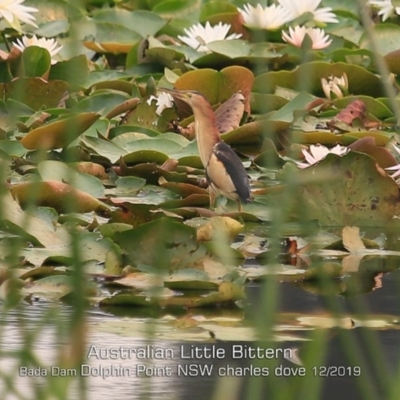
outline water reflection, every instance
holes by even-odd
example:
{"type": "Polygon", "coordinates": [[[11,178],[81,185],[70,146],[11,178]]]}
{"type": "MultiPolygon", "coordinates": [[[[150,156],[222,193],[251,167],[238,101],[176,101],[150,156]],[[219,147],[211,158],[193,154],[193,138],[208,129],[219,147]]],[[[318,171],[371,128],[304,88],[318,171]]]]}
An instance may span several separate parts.
{"type": "MultiPolygon", "coordinates": [[[[292,350],[292,357],[282,354],[272,359],[252,359],[251,356],[235,358],[232,350],[234,345],[252,345],[253,337],[247,336],[241,341],[228,342],[221,340],[214,341],[186,342],[183,349],[182,343],[163,339],[154,332],[153,319],[173,318],[163,310],[150,317],[144,313],[129,314],[121,308],[118,315],[96,309],[89,311],[87,319],[88,345],[104,351],[87,353],[86,367],[77,373],[90,375],[85,378],[89,400],[116,398],[178,400],[183,399],[221,399],[220,394],[215,394],[219,387],[232,400],[246,397],[252,382],[248,377],[259,367],[264,395],[273,394],[274,383],[269,384],[271,376],[264,377],[266,367],[270,373],[280,366],[290,373],[300,372],[306,355],[304,337],[329,314],[330,310],[325,297],[313,290],[291,283],[281,283],[280,302],[276,335],[281,337],[278,348],[292,350]],[[161,357],[140,356],[137,349],[145,349],[148,344],[165,355],[161,357]],[[140,340],[140,332],[131,331],[143,326],[152,337],[151,341],[140,340]],[[125,357],[120,349],[135,349],[125,357]],[[212,357],[207,359],[205,349],[213,349],[212,357]],[[219,358],[214,351],[224,351],[223,356],[219,358]],[[200,352],[191,354],[191,346],[200,352]],[[231,371],[228,377],[224,377],[223,371],[231,371]],[[116,329],[105,329],[114,324],[116,329]]],[[[399,271],[383,274],[373,270],[353,283],[355,277],[347,276],[346,288],[338,298],[349,324],[344,326],[345,330],[337,329],[335,324],[323,326],[329,329],[326,354],[322,364],[344,368],[353,368],[348,356],[345,342],[355,344],[364,356],[363,374],[369,378],[364,383],[373,398],[384,398],[385,387],[376,369],[390,373],[398,366],[400,343],[400,334],[396,320],[400,312],[398,297],[400,275],[399,271]],[[369,330],[353,325],[360,302],[375,322],[382,316],[391,316],[391,325],[375,325],[375,353],[370,352],[369,330]],[[350,286],[352,295],[343,295],[350,286]]],[[[72,311],[67,305],[53,305],[41,302],[5,313],[0,328],[1,350],[0,373],[13,377],[12,384],[25,399],[45,400],[37,395],[37,388],[46,384],[46,380],[40,377],[26,378],[19,373],[18,355],[43,317],[47,313],[65,321],[70,318],[72,311]]],[[[58,367],[59,351],[68,341],[61,331],[48,320],[34,340],[34,354],[44,367],[58,367]]],[[[340,396],[344,399],[360,398],[356,376],[335,376],[323,379],[323,399],[336,399],[340,396]]],[[[228,331],[234,319],[248,325],[252,315],[261,315],[258,310],[263,289],[261,284],[253,283],[248,286],[249,309],[245,310],[227,310],[224,316],[228,331]]],[[[207,321],[214,318],[209,311],[196,311],[191,314],[190,319],[207,321]]],[[[0,399],[11,400],[20,398],[3,384],[0,388],[0,399]]],[[[64,398],[78,398],[78,389],[75,385],[64,398]]],[[[278,376],[278,386],[287,378],[278,376]]],[[[267,348],[277,344],[265,343],[267,348]]]]}

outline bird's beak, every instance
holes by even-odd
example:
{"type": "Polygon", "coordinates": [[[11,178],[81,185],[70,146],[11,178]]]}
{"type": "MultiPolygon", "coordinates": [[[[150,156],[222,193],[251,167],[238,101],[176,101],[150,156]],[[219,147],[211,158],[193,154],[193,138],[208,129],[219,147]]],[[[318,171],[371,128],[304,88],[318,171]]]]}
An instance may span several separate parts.
{"type": "Polygon", "coordinates": [[[168,93],[174,97],[178,99],[180,99],[184,100],[184,95],[180,91],[173,89],[162,88],[158,88],[157,90],[163,92],[168,93]]]}

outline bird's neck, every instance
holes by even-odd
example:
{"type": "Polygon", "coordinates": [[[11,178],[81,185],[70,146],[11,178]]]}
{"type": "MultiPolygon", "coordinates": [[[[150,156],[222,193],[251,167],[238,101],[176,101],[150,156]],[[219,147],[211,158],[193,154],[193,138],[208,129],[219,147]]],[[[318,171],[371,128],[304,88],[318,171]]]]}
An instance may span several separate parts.
{"type": "Polygon", "coordinates": [[[211,106],[212,105],[207,104],[207,106],[203,106],[201,109],[197,109],[193,110],[194,114],[195,122],[195,131],[201,160],[204,166],[207,165],[213,151],[214,145],[220,141],[219,133],[217,127],[215,114],[211,106]]]}

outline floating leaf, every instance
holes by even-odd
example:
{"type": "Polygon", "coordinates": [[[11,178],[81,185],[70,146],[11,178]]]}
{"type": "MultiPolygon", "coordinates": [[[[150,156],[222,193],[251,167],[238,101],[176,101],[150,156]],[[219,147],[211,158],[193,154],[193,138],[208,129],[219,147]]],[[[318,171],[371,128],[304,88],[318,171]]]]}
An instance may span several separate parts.
{"type": "MultiPolygon", "coordinates": [[[[121,105],[128,102],[128,100],[134,100],[127,94],[122,92],[116,91],[106,90],[108,91],[102,91],[85,98],[76,104],[70,111],[78,113],[84,113],[93,112],[100,113],[105,116],[121,105]]],[[[134,104],[137,105],[140,100],[136,98],[134,104]]],[[[121,113],[125,111],[122,109],[121,113]]]]}
{"type": "Polygon", "coordinates": [[[135,265],[149,265],[161,270],[173,270],[189,266],[205,255],[205,249],[199,246],[196,240],[196,233],[195,229],[178,222],[165,218],[160,218],[158,220],[144,224],[134,229],[120,233],[115,233],[114,240],[128,253],[135,265]]]}
{"type": "Polygon", "coordinates": [[[40,149],[47,150],[65,147],[74,140],[82,133],[88,129],[100,116],[98,113],[83,113],[82,114],[76,115],[66,118],[53,121],[29,132],[21,141],[24,147],[30,150],[40,149]]]}
{"type": "Polygon", "coordinates": [[[351,152],[342,157],[330,155],[318,164],[300,171],[296,180],[301,179],[302,185],[295,188],[297,192],[293,192],[293,199],[296,199],[296,204],[292,204],[292,211],[293,215],[318,219],[321,226],[343,226],[347,225],[366,226],[385,226],[390,223],[396,215],[400,215],[400,203],[399,188],[393,179],[384,173],[384,177],[376,167],[376,161],[366,154],[351,152]],[[373,184],[366,184],[366,182],[373,182],[373,184]]]}
{"type": "Polygon", "coordinates": [[[237,301],[245,298],[243,288],[232,283],[222,282],[219,287],[218,292],[200,296],[186,296],[162,298],[151,298],[147,296],[141,295],[120,293],[110,298],[101,301],[99,305],[141,306],[174,307],[196,308],[205,307],[214,307],[226,304],[232,304],[237,301]]]}
{"type": "Polygon", "coordinates": [[[254,75],[249,69],[238,66],[232,66],[223,69],[219,72],[211,69],[204,69],[188,72],[179,78],[174,85],[177,90],[196,90],[203,94],[208,100],[212,104],[222,103],[228,100],[234,93],[241,92],[246,100],[245,105],[245,111],[250,112],[250,102],[249,98],[251,89],[254,81],[254,75]],[[207,81],[207,85],[203,84],[207,81]]]}
{"type": "Polygon", "coordinates": [[[155,35],[167,22],[156,14],[145,10],[135,10],[133,12],[118,8],[107,8],[109,9],[98,10],[95,14],[93,20],[97,22],[107,23],[121,26],[121,25],[130,30],[133,30],[139,34],[144,38],[155,35]]]}
{"type": "Polygon", "coordinates": [[[398,164],[395,158],[385,147],[377,147],[375,138],[370,136],[366,136],[356,141],[349,145],[349,147],[352,151],[361,152],[369,155],[375,159],[380,166],[380,167],[385,168],[391,167],[398,164]]]}
{"type": "Polygon", "coordinates": [[[205,241],[215,240],[229,243],[241,232],[244,227],[241,223],[231,218],[222,216],[220,217],[213,217],[204,225],[197,230],[197,238],[198,242],[205,241]]]}
{"type": "Polygon", "coordinates": [[[34,110],[39,110],[44,107],[46,108],[57,107],[59,103],[65,96],[69,89],[69,86],[66,82],[55,80],[48,82],[40,78],[18,78],[7,84],[0,84],[0,92],[2,97],[6,99],[12,99],[17,100],[28,106],[34,110]]]}
{"type": "Polygon", "coordinates": [[[380,78],[374,74],[359,66],[343,63],[330,63],[319,61],[315,61],[301,65],[293,71],[272,71],[260,75],[255,79],[253,91],[260,93],[268,93],[273,94],[278,86],[299,90],[305,90],[318,95],[323,95],[321,83],[321,79],[332,75],[339,77],[346,73],[348,78],[349,86],[349,93],[356,95],[365,95],[375,97],[383,96],[384,92],[380,78]]]}
{"type": "Polygon", "coordinates": [[[28,238],[31,242],[48,248],[63,245],[68,240],[69,236],[64,230],[56,230],[52,221],[43,218],[43,216],[35,214],[33,210],[27,211],[23,211],[18,203],[13,198],[10,193],[1,198],[2,220],[6,222],[7,226],[7,231],[19,233],[23,232],[23,236],[28,238]]]}
{"type": "Polygon", "coordinates": [[[46,182],[28,182],[15,185],[11,187],[11,193],[18,201],[22,206],[36,204],[42,206],[54,207],[58,212],[88,212],[98,210],[106,210],[109,208],[104,204],[86,193],[76,189],[69,185],[56,181],[48,181],[46,182]]]}
{"type": "Polygon", "coordinates": [[[26,47],[22,53],[19,67],[20,71],[19,76],[24,77],[35,77],[46,78],[51,66],[51,58],[48,50],[37,46],[30,46],[26,47]]]}
{"type": "Polygon", "coordinates": [[[100,180],[91,175],[83,174],[76,171],[68,166],[64,163],[57,161],[47,160],[39,163],[37,167],[42,180],[47,181],[57,181],[69,184],[75,188],[91,195],[91,196],[99,198],[104,196],[104,188],[100,180]]]}
{"type": "Polygon", "coordinates": [[[49,79],[51,81],[55,80],[59,80],[67,82],[73,86],[80,86],[84,84],[88,77],[89,73],[88,58],[84,55],[80,55],[70,59],[66,61],[59,62],[51,67],[49,79]]]}

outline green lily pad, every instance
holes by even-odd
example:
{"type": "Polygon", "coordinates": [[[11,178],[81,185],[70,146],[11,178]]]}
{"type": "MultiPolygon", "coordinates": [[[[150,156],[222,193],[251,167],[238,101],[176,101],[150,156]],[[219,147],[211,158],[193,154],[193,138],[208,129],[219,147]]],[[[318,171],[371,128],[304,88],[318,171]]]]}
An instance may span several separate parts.
{"type": "Polygon", "coordinates": [[[68,240],[69,236],[67,232],[62,229],[56,230],[52,221],[34,212],[34,210],[25,211],[21,209],[20,205],[14,200],[10,193],[0,199],[1,200],[2,220],[7,223],[7,231],[19,234],[35,244],[46,247],[51,247],[63,245],[68,240]]]}
{"type": "Polygon", "coordinates": [[[274,111],[279,109],[289,102],[288,100],[280,96],[274,94],[270,94],[252,93],[251,98],[251,102],[250,102],[252,113],[261,114],[265,114],[271,111],[274,111]]]}
{"type": "MultiPolygon", "coordinates": [[[[295,180],[300,184],[293,188],[292,197],[296,202],[291,204],[291,213],[297,217],[317,219],[322,226],[387,226],[395,216],[400,215],[399,187],[393,179],[388,176],[382,176],[377,168],[375,159],[365,154],[355,152],[351,152],[342,157],[330,155],[318,164],[297,172],[295,180]]],[[[288,173],[293,175],[293,171],[288,173]]]]}
{"type": "Polygon", "coordinates": [[[126,150],[118,146],[111,141],[101,138],[85,136],[81,139],[81,143],[99,155],[110,161],[113,164],[119,160],[123,156],[128,152],[126,150]]]}
{"type": "Polygon", "coordinates": [[[19,68],[19,76],[24,77],[37,77],[44,78],[49,71],[51,64],[51,59],[50,54],[48,50],[37,46],[29,46],[24,49],[21,56],[19,68]]]}
{"type": "Polygon", "coordinates": [[[304,90],[323,97],[323,92],[321,84],[321,79],[326,78],[331,75],[340,77],[346,72],[349,83],[349,93],[356,95],[365,95],[373,97],[384,96],[383,86],[379,77],[362,67],[341,62],[333,64],[321,61],[315,61],[301,65],[293,71],[272,71],[260,75],[255,79],[254,83],[253,92],[266,93],[274,94],[277,86],[295,89],[299,91],[304,90]]]}
{"type": "Polygon", "coordinates": [[[167,22],[156,14],[145,10],[136,10],[132,12],[130,11],[118,8],[107,8],[96,12],[93,18],[95,22],[100,22],[112,24],[125,27],[126,29],[133,30],[144,38],[155,35],[167,22]]]}
{"type": "Polygon", "coordinates": [[[85,98],[76,104],[71,110],[73,112],[85,113],[88,112],[95,112],[100,113],[105,117],[108,113],[121,104],[131,99],[131,96],[123,92],[112,90],[101,90],[101,91],[90,96],[85,98]]]}
{"type": "Polygon", "coordinates": [[[140,151],[135,151],[125,155],[121,158],[125,165],[130,166],[137,164],[146,163],[154,163],[160,165],[167,161],[169,157],[164,153],[158,151],[152,150],[138,150],[140,151]]]}
{"type": "Polygon", "coordinates": [[[67,93],[70,85],[63,81],[55,80],[48,82],[40,78],[32,77],[34,78],[19,78],[7,84],[0,84],[0,93],[3,98],[17,100],[28,106],[34,110],[38,110],[44,107],[46,108],[57,107],[62,99],[67,93]]]}
{"type": "MultiPolygon", "coordinates": [[[[374,39],[376,42],[378,52],[383,56],[385,56],[394,51],[398,50],[399,48],[398,44],[400,39],[400,27],[397,25],[389,23],[383,24],[378,24],[374,26],[373,31],[374,39]]],[[[364,33],[360,40],[359,46],[364,49],[373,50],[369,39],[368,34],[364,33]]]]}
{"type": "Polygon", "coordinates": [[[97,198],[104,197],[104,187],[101,181],[97,178],[91,175],[79,173],[64,163],[57,161],[47,160],[39,163],[37,167],[39,174],[44,181],[57,181],[67,183],[75,188],[91,195],[92,196],[97,198]]]}
{"type": "Polygon", "coordinates": [[[158,220],[144,224],[134,229],[120,233],[115,233],[114,238],[115,242],[120,245],[122,249],[128,253],[134,265],[138,265],[142,264],[152,266],[162,271],[179,269],[184,267],[187,268],[205,255],[206,250],[196,242],[196,230],[181,223],[165,218],[160,218],[158,220]]]}
{"type": "Polygon", "coordinates": [[[261,144],[263,140],[264,136],[266,136],[272,139],[276,138],[279,134],[287,131],[291,124],[291,123],[286,121],[272,120],[257,120],[244,125],[232,131],[225,134],[221,135],[221,139],[230,144],[261,144]]]}
{"type": "Polygon", "coordinates": [[[60,118],[44,125],[29,132],[21,141],[22,145],[26,148],[30,150],[40,149],[47,150],[65,147],[78,137],[82,133],[88,129],[99,117],[100,115],[96,113],[83,113],[81,114],[75,115],[62,119],[60,118]]]}
{"type": "Polygon", "coordinates": [[[87,57],[84,55],[80,55],[65,61],[59,62],[51,67],[50,71],[49,80],[51,81],[55,80],[59,80],[70,83],[74,87],[83,85],[86,81],[88,77],[89,73],[89,69],[87,57]]]}

